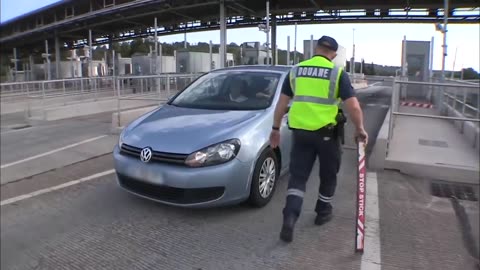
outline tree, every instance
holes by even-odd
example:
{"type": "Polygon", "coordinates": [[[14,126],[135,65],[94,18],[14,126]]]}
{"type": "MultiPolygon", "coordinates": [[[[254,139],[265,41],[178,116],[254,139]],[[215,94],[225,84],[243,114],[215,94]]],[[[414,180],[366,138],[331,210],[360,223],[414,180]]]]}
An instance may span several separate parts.
{"type": "Polygon", "coordinates": [[[476,72],[473,68],[469,67],[471,68],[463,69],[462,68],[463,75],[463,79],[465,80],[469,80],[480,79],[480,74],[476,72]]]}

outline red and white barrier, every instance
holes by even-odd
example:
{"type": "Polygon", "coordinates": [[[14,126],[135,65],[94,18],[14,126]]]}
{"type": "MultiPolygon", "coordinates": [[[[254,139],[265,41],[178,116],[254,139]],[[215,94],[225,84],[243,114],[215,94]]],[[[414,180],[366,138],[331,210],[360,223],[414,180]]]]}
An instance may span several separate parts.
{"type": "Polygon", "coordinates": [[[409,102],[407,102],[403,101],[402,103],[401,101],[401,106],[417,107],[422,108],[433,108],[433,104],[425,103],[409,102]]]}
{"type": "Polygon", "coordinates": [[[356,228],[355,251],[358,252],[363,252],[364,248],[365,230],[365,211],[366,189],[366,165],[365,150],[366,144],[363,142],[358,142],[357,147],[358,158],[357,183],[357,198],[356,221],[356,228]]]}

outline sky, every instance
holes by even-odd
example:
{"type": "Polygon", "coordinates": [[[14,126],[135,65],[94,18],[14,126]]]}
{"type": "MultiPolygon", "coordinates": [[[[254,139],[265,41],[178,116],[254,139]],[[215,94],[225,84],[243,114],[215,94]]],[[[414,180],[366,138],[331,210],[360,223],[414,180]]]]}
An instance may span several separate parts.
{"type": "MultiPolygon", "coordinates": [[[[355,40],[355,56],[357,61],[363,58],[367,63],[399,66],[401,59],[401,46],[404,36],[409,40],[431,41],[434,37],[434,59],[433,63],[434,69],[441,70],[442,60],[442,51],[443,35],[436,31],[434,24],[357,24],[333,24],[297,25],[297,51],[303,52],[303,40],[309,40],[312,34],[315,41],[323,35],[328,35],[336,39],[339,44],[347,49],[347,58],[352,57],[353,45],[355,40]]],[[[447,45],[446,70],[473,67],[476,71],[480,71],[480,24],[448,24],[447,45]]],[[[59,0],[1,0],[1,14],[0,22],[2,22],[58,1],[59,0]]],[[[256,28],[231,29],[227,31],[227,43],[234,42],[238,44],[245,42],[259,41],[264,44],[267,35],[256,28]]],[[[278,26],[277,31],[277,44],[280,49],[287,49],[287,36],[290,36],[290,48],[293,52],[295,27],[291,26],[278,26]]],[[[208,42],[219,43],[220,39],[219,30],[187,34],[187,41],[191,43],[208,42]]],[[[162,42],[184,41],[184,34],[179,35],[163,36],[158,39],[162,42]]]]}

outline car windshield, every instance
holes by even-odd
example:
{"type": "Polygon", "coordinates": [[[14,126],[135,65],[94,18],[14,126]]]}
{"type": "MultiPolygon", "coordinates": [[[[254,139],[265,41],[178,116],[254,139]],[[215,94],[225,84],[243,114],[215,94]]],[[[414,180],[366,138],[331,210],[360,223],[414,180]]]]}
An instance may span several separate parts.
{"type": "Polygon", "coordinates": [[[268,108],[272,103],[273,99],[281,74],[272,72],[244,71],[229,71],[227,72],[214,72],[203,75],[174,98],[169,104],[179,107],[195,108],[217,110],[260,110],[268,108]]]}

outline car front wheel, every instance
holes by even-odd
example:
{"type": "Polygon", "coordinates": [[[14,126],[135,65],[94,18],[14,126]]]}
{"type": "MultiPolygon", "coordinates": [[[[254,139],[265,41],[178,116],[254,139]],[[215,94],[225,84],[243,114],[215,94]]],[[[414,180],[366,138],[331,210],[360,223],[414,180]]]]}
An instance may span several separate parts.
{"type": "Polygon", "coordinates": [[[274,152],[270,148],[266,148],[262,153],[258,159],[256,163],[252,180],[251,184],[249,201],[252,206],[258,207],[262,207],[266,205],[271,199],[273,195],[276,188],[276,183],[278,179],[279,175],[278,161],[274,152]]]}

